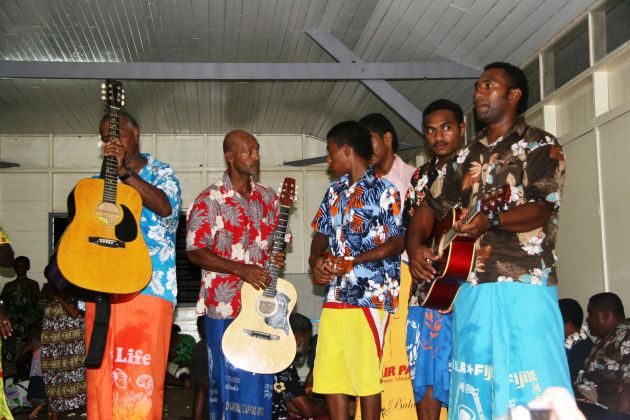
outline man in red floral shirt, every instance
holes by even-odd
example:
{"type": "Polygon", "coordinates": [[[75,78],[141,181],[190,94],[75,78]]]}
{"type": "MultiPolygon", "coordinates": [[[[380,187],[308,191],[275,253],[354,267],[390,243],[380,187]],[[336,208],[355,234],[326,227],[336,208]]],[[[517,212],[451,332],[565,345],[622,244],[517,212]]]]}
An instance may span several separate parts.
{"type": "Polygon", "coordinates": [[[271,412],[273,375],[252,374],[236,368],[225,359],[221,348],[222,334],[240,311],[241,299],[240,294],[242,282],[250,283],[256,289],[265,288],[272,280],[265,267],[271,257],[279,268],[284,266],[285,253],[271,253],[274,231],[278,221],[279,207],[278,198],[274,190],[255,182],[252,178],[260,173],[259,143],[252,135],[243,131],[232,131],[225,136],[223,149],[228,168],[222,179],[199,194],[190,210],[187,223],[187,255],[189,260],[202,268],[202,282],[197,307],[197,314],[206,315],[205,326],[209,356],[210,418],[224,419],[268,418],[271,412]]]}

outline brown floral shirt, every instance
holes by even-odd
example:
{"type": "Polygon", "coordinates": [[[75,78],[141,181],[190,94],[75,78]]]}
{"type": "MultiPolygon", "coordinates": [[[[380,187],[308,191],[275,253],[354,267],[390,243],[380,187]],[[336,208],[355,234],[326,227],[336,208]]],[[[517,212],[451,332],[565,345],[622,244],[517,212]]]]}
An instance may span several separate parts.
{"type": "Polygon", "coordinates": [[[489,230],[480,237],[477,242],[475,269],[468,278],[472,284],[504,281],[525,283],[537,285],[555,285],[557,281],[555,265],[556,257],[554,247],[557,230],[557,216],[564,179],[565,166],[562,149],[554,136],[519,120],[505,135],[489,145],[484,131],[480,132],[469,145],[459,151],[455,158],[455,164],[448,164],[445,176],[436,180],[427,199],[430,206],[442,218],[455,206],[470,207],[485,193],[496,187],[510,185],[511,193],[507,200],[508,209],[531,202],[544,201],[554,203],[553,213],[544,225],[529,232],[515,233],[499,230],[489,230]]]}
{"type": "Polygon", "coordinates": [[[584,369],[580,371],[574,384],[576,391],[576,397],[582,397],[612,409],[615,408],[618,394],[624,385],[630,383],[630,317],[616,327],[614,332],[603,338],[596,343],[589,356],[584,363],[584,369]]]}

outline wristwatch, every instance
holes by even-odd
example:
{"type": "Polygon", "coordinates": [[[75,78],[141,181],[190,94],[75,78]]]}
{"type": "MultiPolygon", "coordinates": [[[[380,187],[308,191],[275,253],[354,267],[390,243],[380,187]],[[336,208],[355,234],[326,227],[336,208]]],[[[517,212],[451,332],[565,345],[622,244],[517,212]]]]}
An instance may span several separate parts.
{"type": "Polygon", "coordinates": [[[122,175],[119,176],[119,178],[121,181],[125,181],[126,180],[135,174],[131,171],[127,168],[126,167],[126,172],[122,175]]]}
{"type": "Polygon", "coordinates": [[[498,214],[494,217],[490,217],[488,218],[490,223],[490,229],[495,229],[501,225],[500,218],[500,217],[498,214]]]}

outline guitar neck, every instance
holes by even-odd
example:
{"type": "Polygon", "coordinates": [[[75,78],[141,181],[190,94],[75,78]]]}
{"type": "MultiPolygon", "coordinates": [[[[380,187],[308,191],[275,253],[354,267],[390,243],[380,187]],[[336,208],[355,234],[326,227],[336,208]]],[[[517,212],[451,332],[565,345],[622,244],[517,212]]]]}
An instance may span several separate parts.
{"type": "MultiPolygon", "coordinates": [[[[105,182],[103,194],[103,202],[116,203],[117,191],[118,167],[116,156],[104,156],[104,178],[105,182]]],[[[113,106],[109,106],[109,127],[107,141],[108,143],[119,136],[119,124],[120,116],[119,114],[120,108],[113,106]]]]}
{"type": "MultiPolygon", "coordinates": [[[[281,205],[278,224],[276,230],[272,246],[272,253],[283,252],[284,243],[287,229],[290,206],[281,205]]],[[[274,297],[276,293],[277,280],[279,276],[279,269],[272,259],[269,259],[268,266],[272,281],[263,293],[264,296],[269,297],[274,297]]]]}

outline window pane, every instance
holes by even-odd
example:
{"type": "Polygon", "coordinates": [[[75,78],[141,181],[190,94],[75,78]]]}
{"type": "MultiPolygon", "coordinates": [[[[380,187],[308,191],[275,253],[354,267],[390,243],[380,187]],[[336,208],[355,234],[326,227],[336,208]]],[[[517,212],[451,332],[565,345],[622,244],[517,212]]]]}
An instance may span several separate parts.
{"type": "Polygon", "coordinates": [[[630,39],[630,1],[626,0],[614,0],[608,2],[604,5],[605,15],[606,37],[606,53],[609,53],[630,39]]]}
{"type": "Polygon", "coordinates": [[[539,102],[541,98],[540,89],[540,71],[538,58],[534,60],[526,66],[525,66],[523,70],[527,78],[528,83],[529,87],[529,97],[527,103],[527,109],[531,108],[534,105],[539,102]]]}
{"type": "Polygon", "coordinates": [[[588,30],[587,20],[584,20],[551,47],[551,51],[553,59],[554,90],[562,86],[589,67],[589,53],[588,30]]]}

